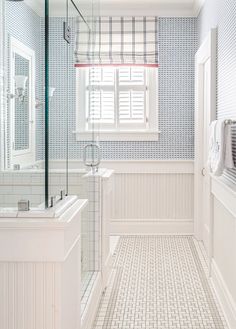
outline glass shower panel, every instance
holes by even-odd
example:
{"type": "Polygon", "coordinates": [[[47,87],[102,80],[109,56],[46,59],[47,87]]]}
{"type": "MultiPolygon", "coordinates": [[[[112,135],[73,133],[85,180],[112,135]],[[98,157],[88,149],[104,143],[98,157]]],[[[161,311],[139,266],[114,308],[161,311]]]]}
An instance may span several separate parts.
{"type": "MultiPolygon", "coordinates": [[[[81,1],[61,1],[60,6],[56,0],[48,0],[48,52],[47,56],[48,70],[48,75],[46,83],[47,91],[49,96],[47,117],[49,142],[48,147],[48,156],[47,165],[49,169],[48,186],[49,206],[60,198],[60,190],[69,195],[76,195],[80,198],[88,199],[88,207],[83,216],[81,224],[81,253],[82,289],[81,294],[83,307],[85,304],[97,273],[100,269],[100,223],[99,198],[100,186],[95,164],[99,151],[98,144],[93,125],[86,132],[86,139],[82,138],[84,131],[79,131],[76,123],[81,111],[85,111],[80,106],[78,101],[82,95],[77,87],[77,80],[81,74],[87,74],[90,68],[75,68],[75,52],[76,34],[81,32],[78,29],[78,20],[83,31],[90,31],[91,35],[95,34],[94,15],[94,1],[84,1],[82,12],[81,1]],[[81,15],[83,11],[87,16],[81,15]]],[[[84,97],[87,93],[86,84],[82,91],[84,97]]],[[[90,111],[89,104],[87,104],[87,115],[90,111]]],[[[90,56],[92,56],[92,49],[90,49],[90,56]]]]}
{"type": "MultiPolygon", "coordinates": [[[[94,87],[90,84],[89,73],[92,69],[92,65],[83,68],[79,67],[76,68],[76,75],[78,79],[83,74],[86,82],[82,91],[83,95],[87,102],[85,102],[85,109],[81,107],[79,102],[76,111],[86,111],[87,126],[86,128],[87,140],[80,138],[79,145],[82,152],[83,165],[87,172],[83,177],[83,187],[84,197],[90,201],[87,208],[87,213],[83,215],[81,230],[81,247],[82,251],[81,256],[81,270],[82,280],[81,284],[82,310],[81,308],[82,314],[87,304],[97,274],[100,270],[101,251],[100,253],[101,238],[100,198],[100,191],[101,183],[99,173],[99,165],[100,155],[99,142],[97,138],[98,126],[93,125],[88,124],[90,119],[92,108],[93,99],[89,98],[89,92],[94,87]]],[[[81,1],[79,9],[83,16],[85,22],[78,16],[79,22],[76,33],[90,33],[90,38],[93,39],[96,37],[96,19],[99,15],[97,3],[95,7],[95,1],[81,1]]],[[[86,49],[89,49],[89,57],[93,58],[93,48],[91,45],[86,49]]],[[[83,36],[80,35],[78,39],[83,41],[83,36]]],[[[83,132],[77,131],[79,136],[83,132]]]]}
{"type": "Polygon", "coordinates": [[[1,147],[0,197],[0,209],[9,208],[16,211],[18,207],[18,202],[24,200],[23,204],[26,208],[28,204],[31,210],[39,207],[44,208],[44,111],[44,1],[38,1],[37,8],[34,1],[21,2],[13,1],[2,1],[4,24],[2,31],[4,36],[1,40],[3,43],[3,57],[2,61],[4,77],[4,83],[2,91],[4,96],[1,108],[1,136],[3,140],[1,147]]]}
{"type": "Polygon", "coordinates": [[[68,73],[69,69],[68,64],[68,44],[64,38],[63,26],[67,18],[67,9],[66,5],[67,1],[60,1],[60,5],[56,0],[48,0],[48,42],[47,49],[48,71],[47,82],[48,102],[47,125],[48,131],[48,147],[47,151],[48,159],[48,207],[55,205],[59,201],[61,197],[68,193],[67,171],[68,147],[68,73]]]}

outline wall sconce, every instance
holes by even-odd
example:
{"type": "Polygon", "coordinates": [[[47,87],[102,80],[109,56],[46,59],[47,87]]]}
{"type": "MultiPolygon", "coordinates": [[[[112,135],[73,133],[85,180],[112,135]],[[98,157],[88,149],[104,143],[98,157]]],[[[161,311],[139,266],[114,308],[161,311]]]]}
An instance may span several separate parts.
{"type": "MultiPolygon", "coordinates": [[[[41,101],[38,99],[36,99],[35,104],[35,108],[37,109],[44,105],[45,102],[41,101]]],[[[57,89],[53,87],[49,87],[49,102],[54,95],[55,89],[57,89]]]]}
{"type": "Polygon", "coordinates": [[[22,104],[24,101],[26,89],[26,85],[28,78],[27,76],[22,75],[18,75],[14,77],[15,83],[15,94],[8,94],[8,97],[11,99],[15,98],[19,100],[22,104]]]}

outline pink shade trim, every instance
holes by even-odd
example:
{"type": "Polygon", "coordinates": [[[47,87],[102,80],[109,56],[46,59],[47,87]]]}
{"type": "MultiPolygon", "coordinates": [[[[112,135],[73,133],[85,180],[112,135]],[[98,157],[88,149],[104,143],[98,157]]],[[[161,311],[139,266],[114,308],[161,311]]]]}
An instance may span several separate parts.
{"type": "Polygon", "coordinates": [[[75,67],[79,67],[77,68],[84,67],[95,67],[100,66],[98,67],[109,66],[133,66],[150,67],[155,67],[155,68],[159,67],[159,64],[131,64],[133,63],[129,64],[120,64],[122,63],[116,64],[81,64],[77,63],[76,65],[75,63],[75,67]]]}

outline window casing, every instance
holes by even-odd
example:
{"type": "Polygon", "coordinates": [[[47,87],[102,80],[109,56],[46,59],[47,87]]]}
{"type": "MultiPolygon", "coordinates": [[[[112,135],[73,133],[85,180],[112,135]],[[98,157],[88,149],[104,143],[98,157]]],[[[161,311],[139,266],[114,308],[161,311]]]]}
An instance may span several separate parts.
{"type": "Polygon", "coordinates": [[[77,71],[77,134],[94,131],[112,133],[152,133],[157,135],[158,131],[158,124],[157,120],[158,116],[157,101],[157,69],[153,68],[136,67],[130,66],[119,67],[111,66],[105,66],[101,67],[94,67],[79,69],[77,71]]]}

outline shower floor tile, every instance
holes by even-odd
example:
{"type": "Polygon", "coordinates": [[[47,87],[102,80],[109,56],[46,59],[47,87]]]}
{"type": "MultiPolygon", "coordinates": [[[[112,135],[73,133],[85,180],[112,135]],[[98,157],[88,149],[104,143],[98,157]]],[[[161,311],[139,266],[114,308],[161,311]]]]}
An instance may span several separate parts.
{"type": "Polygon", "coordinates": [[[114,258],[111,280],[101,300],[94,325],[94,329],[192,329],[224,329],[228,328],[215,296],[210,282],[207,275],[207,264],[203,249],[192,237],[184,236],[177,237],[169,236],[145,236],[131,237],[120,237],[114,258]]]}

